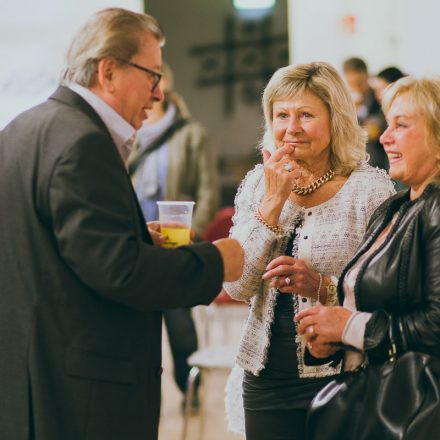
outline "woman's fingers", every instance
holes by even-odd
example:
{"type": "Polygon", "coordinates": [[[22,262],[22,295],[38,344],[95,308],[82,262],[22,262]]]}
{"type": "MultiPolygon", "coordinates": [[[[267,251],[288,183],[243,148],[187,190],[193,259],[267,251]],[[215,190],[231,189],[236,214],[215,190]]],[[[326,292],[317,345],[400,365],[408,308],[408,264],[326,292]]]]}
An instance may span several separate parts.
{"type": "Polygon", "coordinates": [[[304,310],[298,313],[294,318],[295,321],[300,321],[307,317],[312,316],[318,314],[323,306],[320,304],[318,304],[314,306],[304,310]]]}
{"type": "Polygon", "coordinates": [[[279,290],[284,293],[293,293],[296,289],[294,283],[295,285],[293,278],[288,276],[282,276],[278,277],[274,277],[271,282],[270,286],[279,290]]]}
{"type": "Polygon", "coordinates": [[[295,264],[296,260],[295,258],[288,256],[279,256],[273,260],[267,265],[266,270],[267,271],[271,270],[280,265],[289,265],[293,266],[295,264]]]}
{"type": "Polygon", "coordinates": [[[262,152],[263,158],[263,162],[264,164],[270,159],[271,155],[270,151],[266,149],[263,149],[262,152]]]}
{"type": "Polygon", "coordinates": [[[278,162],[286,155],[290,154],[294,152],[294,147],[290,145],[289,146],[285,146],[278,148],[275,152],[271,154],[270,158],[270,162],[278,162]]]}
{"type": "MultiPolygon", "coordinates": [[[[287,256],[280,256],[271,261],[267,266],[265,272],[262,277],[264,280],[271,279],[278,277],[288,276],[291,281],[291,288],[288,290],[283,290],[283,292],[294,292],[302,296],[315,298],[317,289],[319,277],[316,272],[312,271],[303,260],[287,256]]],[[[277,282],[270,284],[274,287],[284,287],[284,284],[277,282]]]]}
{"type": "Polygon", "coordinates": [[[279,265],[270,270],[265,272],[262,277],[264,281],[265,280],[270,279],[276,277],[288,277],[293,275],[293,269],[291,265],[279,265]]]}
{"type": "Polygon", "coordinates": [[[312,355],[313,356],[317,358],[326,358],[332,355],[337,351],[338,351],[338,348],[333,345],[326,343],[319,342],[315,339],[314,341],[310,341],[307,346],[307,347],[309,351],[312,355]]]}
{"type": "Polygon", "coordinates": [[[346,324],[352,313],[350,310],[339,306],[331,307],[326,307],[321,305],[317,305],[309,309],[300,312],[294,319],[299,322],[298,331],[301,334],[306,333],[308,327],[312,326],[314,334],[320,337],[322,337],[324,342],[340,342],[346,324]]]}
{"type": "Polygon", "coordinates": [[[302,319],[300,322],[298,326],[298,333],[301,334],[310,334],[310,333],[314,334],[315,330],[313,326],[316,324],[315,316],[312,315],[302,319]],[[310,328],[310,330],[307,329],[310,328]]]}

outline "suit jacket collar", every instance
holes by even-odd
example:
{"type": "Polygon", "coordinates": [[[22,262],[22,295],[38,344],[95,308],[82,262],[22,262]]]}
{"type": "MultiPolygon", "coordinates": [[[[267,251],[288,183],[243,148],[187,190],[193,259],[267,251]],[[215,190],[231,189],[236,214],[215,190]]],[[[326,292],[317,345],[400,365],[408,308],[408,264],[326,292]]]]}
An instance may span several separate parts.
{"type": "Polygon", "coordinates": [[[111,138],[111,135],[106,125],[105,124],[93,108],[78,94],[73,91],[67,87],[63,86],[59,86],[57,90],[48,98],[53,99],[64,103],[70,106],[76,107],[86,114],[98,125],[108,133],[111,138]]]}

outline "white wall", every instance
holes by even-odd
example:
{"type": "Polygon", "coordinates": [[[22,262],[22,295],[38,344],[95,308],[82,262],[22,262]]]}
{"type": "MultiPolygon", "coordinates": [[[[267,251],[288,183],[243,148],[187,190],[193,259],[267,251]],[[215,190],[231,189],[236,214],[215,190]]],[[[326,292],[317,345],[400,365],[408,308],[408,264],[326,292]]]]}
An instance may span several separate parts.
{"type": "Polygon", "coordinates": [[[440,41],[440,3],[436,0],[419,0],[415,2],[408,0],[289,0],[289,14],[291,62],[298,63],[319,60],[328,61],[339,69],[345,59],[351,56],[359,56],[365,59],[372,73],[392,64],[397,65],[409,74],[440,74],[440,58],[438,54],[438,41],[440,41]],[[350,32],[344,27],[343,18],[351,15],[356,17],[355,32],[350,32]]]}
{"type": "Polygon", "coordinates": [[[61,0],[0,0],[0,129],[20,112],[44,100],[54,91],[67,47],[75,32],[94,11],[110,6],[118,6],[142,12],[142,0],[77,0],[73,1],[61,0]]]}

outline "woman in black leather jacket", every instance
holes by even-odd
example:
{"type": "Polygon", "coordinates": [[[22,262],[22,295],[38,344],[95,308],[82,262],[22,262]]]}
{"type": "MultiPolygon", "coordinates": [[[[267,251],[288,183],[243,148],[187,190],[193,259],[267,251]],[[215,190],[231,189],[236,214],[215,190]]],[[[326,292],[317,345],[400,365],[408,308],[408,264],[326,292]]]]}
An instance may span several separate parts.
{"type": "Polygon", "coordinates": [[[410,186],[408,190],[400,192],[383,203],[373,214],[363,242],[353,258],[343,271],[338,288],[339,300],[343,307],[324,307],[319,305],[301,312],[296,318],[300,323],[299,331],[307,337],[309,350],[313,356],[320,358],[327,357],[335,352],[339,343],[354,347],[356,351],[347,351],[345,358],[346,369],[352,369],[362,362],[364,353],[368,353],[368,358],[381,361],[387,358],[389,321],[387,312],[393,316],[398,336],[397,349],[406,339],[408,349],[440,356],[440,79],[405,77],[393,84],[385,91],[383,105],[389,126],[380,138],[390,162],[390,176],[410,186]]]}

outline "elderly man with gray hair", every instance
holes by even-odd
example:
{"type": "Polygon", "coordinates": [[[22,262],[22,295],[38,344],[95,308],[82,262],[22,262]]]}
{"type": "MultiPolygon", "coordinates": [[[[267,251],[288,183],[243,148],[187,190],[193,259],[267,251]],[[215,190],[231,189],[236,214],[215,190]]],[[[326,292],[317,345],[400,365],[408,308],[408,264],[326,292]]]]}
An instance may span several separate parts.
{"type": "Polygon", "coordinates": [[[125,167],[133,136],[153,103],[164,99],[159,83],[161,76],[161,47],[165,36],[154,17],[116,8],[99,11],[80,29],[69,49],[61,86],[46,102],[21,114],[0,133],[0,242],[2,249],[0,256],[0,390],[0,439],[5,440],[53,440],[106,439],[153,440],[157,438],[160,400],[162,310],[210,303],[221,289],[223,280],[236,280],[242,273],[243,253],[239,244],[231,239],[182,247],[172,250],[155,247],[155,231],[148,232],[125,167]]]}

